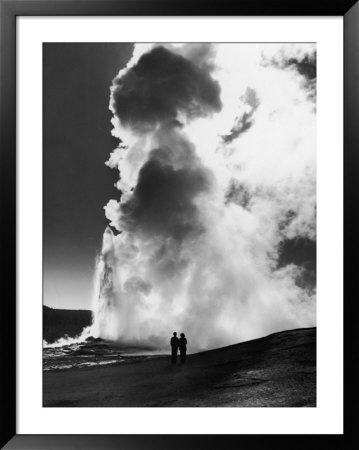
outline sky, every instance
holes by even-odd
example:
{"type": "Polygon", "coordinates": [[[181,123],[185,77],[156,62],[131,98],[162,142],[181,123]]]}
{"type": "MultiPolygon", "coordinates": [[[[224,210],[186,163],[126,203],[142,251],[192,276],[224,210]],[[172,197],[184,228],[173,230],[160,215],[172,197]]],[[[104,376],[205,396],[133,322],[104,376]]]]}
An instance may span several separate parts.
{"type": "Polygon", "coordinates": [[[174,327],[189,332],[197,349],[212,348],[290,328],[315,325],[316,199],[316,52],[314,44],[44,44],[44,304],[51,307],[94,310],[93,335],[137,345],[150,344],[158,348],[174,327]]]}
{"type": "Polygon", "coordinates": [[[100,252],[103,232],[107,224],[103,209],[109,198],[116,196],[114,185],[117,177],[115,173],[107,168],[104,163],[117,142],[111,135],[111,114],[108,108],[111,82],[120,68],[126,65],[131,56],[133,44],[49,43],[43,46],[43,217],[44,267],[44,304],[52,307],[70,309],[90,309],[96,254],[100,252]]]}

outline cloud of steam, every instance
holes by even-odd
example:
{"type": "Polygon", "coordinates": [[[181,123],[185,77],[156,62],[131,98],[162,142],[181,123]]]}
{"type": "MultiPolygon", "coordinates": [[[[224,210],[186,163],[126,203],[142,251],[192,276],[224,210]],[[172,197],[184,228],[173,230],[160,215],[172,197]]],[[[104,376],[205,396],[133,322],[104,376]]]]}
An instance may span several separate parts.
{"type": "Polygon", "coordinates": [[[229,134],[224,136],[223,137],[224,142],[228,143],[239,137],[240,134],[248,130],[253,124],[253,116],[258,107],[260,103],[255,91],[251,88],[247,88],[246,92],[241,98],[242,101],[247,108],[240,116],[236,118],[235,123],[229,134]]]}
{"type": "Polygon", "coordinates": [[[163,47],[159,46],[142,55],[136,64],[120,77],[115,78],[112,88],[112,100],[111,105],[113,110],[123,125],[127,125],[138,131],[147,132],[153,129],[156,125],[177,119],[178,113],[182,113],[191,118],[204,117],[211,111],[218,111],[221,107],[219,95],[220,89],[218,84],[210,75],[208,68],[204,69],[202,63],[199,67],[188,59],[163,47]]]}
{"type": "Polygon", "coordinates": [[[317,75],[316,64],[317,55],[314,49],[309,53],[304,51],[299,46],[289,52],[283,48],[269,60],[264,60],[262,64],[271,65],[275,67],[292,71],[293,70],[302,75],[303,79],[302,86],[308,93],[308,99],[312,100],[315,104],[316,100],[316,79],[317,75]]]}
{"type": "Polygon", "coordinates": [[[190,351],[221,346],[257,337],[278,330],[315,325],[315,290],[303,284],[305,267],[293,263],[279,264],[284,243],[296,239],[316,240],[316,123],[313,102],[300,70],[291,70],[285,61],[314,61],[315,45],[290,45],[220,44],[136,45],[133,58],[112,82],[110,106],[113,113],[113,134],[122,140],[105,164],[119,171],[117,199],[110,200],[104,210],[111,226],[104,233],[103,246],[97,267],[94,306],[93,334],[134,345],[157,348],[166,347],[172,331],[185,332],[188,337],[190,351]]]}
{"type": "MultiPolygon", "coordinates": [[[[161,236],[176,240],[182,240],[189,234],[195,234],[200,233],[203,227],[200,220],[196,199],[199,194],[208,190],[210,185],[211,175],[195,158],[191,150],[185,149],[186,154],[182,155],[184,160],[179,164],[171,157],[171,149],[164,147],[150,151],[148,158],[139,171],[137,183],[131,196],[120,205],[120,214],[114,217],[119,221],[114,223],[117,230],[139,233],[144,236],[161,236]]],[[[178,151],[182,151],[180,144],[178,151]]]]}

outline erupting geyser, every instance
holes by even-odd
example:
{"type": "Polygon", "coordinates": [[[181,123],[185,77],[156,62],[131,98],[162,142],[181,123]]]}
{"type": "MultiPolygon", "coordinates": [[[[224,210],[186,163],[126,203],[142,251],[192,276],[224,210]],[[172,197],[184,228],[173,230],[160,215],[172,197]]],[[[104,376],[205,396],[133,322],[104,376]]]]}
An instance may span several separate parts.
{"type": "Polygon", "coordinates": [[[315,288],[298,281],[306,269],[293,263],[280,264],[281,249],[284,242],[295,239],[315,240],[316,170],[315,70],[306,72],[305,67],[315,68],[315,46],[307,44],[291,45],[219,44],[135,45],[133,58],[114,80],[111,89],[110,109],[113,113],[113,134],[121,140],[106,165],[119,171],[117,199],[110,200],[104,210],[111,225],[105,230],[102,251],[96,263],[93,334],[108,339],[117,340],[125,344],[157,348],[167,347],[172,331],[184,331],[189,338],[191,350],[216,347],[254,338],[270,332],[315,325],[315,288]]]}

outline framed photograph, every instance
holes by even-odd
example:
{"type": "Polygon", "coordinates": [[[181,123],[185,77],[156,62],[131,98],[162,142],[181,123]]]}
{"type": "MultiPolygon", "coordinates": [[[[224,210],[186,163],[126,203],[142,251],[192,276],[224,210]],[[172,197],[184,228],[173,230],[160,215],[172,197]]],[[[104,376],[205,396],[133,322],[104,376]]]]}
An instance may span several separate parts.
{"type": "Polygon", "coordinates": [[[145,1],[1,1],[1,175],[4,218],[3,253],[9,261],[3,269],[3,285],[7,286],[2,317],[4,377],[1,393],[5,415],[1,435],[3,448],[216,448],[220,446],[309,446],[325,441],[327,448],[345,448],[355,425],[347,412],[355,369],[353,362],[355,305],[344,301],[344,280],[349,293],[355,275],[351,268],[344,273],[343,218],[346,210],[346,258],[356,247],[355,195],[358,100],[357,37],[359,9],[354,0],[330,6],[323,3],[292,5],[283,2],[236,5],[145,1]]]}

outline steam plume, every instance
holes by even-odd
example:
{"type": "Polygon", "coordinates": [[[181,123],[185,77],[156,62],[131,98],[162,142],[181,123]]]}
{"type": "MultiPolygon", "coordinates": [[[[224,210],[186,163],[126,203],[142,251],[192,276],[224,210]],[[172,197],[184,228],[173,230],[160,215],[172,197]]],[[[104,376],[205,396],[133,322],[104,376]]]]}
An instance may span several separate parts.
{"type": "Polygon", "coordinates": [[[105,164],[119,171],[117,198],[109,201],[104,210],[110,224],[105,231],[95,277],[94,316],[93,334],[131,344],[160,348],[168,345],[168,338],[174,330],[186,332],[192,350],[217,347],[260,336],[267,333],[302,326],[312,326],[315,322],[315,289],[297,282],[305,268],[294,264],[280,265],[280,254],[283,242],[292,239],[315,239],[316,184],[315,179],[315,114],[312,95],[308,96],[308,72],[312,92],[315,81],[308,64],[315,64],[313,45],[285,45],[219,44],[149,45],[136,45],[133,58],[114,80],[111,89],[110,109],[113,113],[113,134],[122,141],[105,164]]]}

